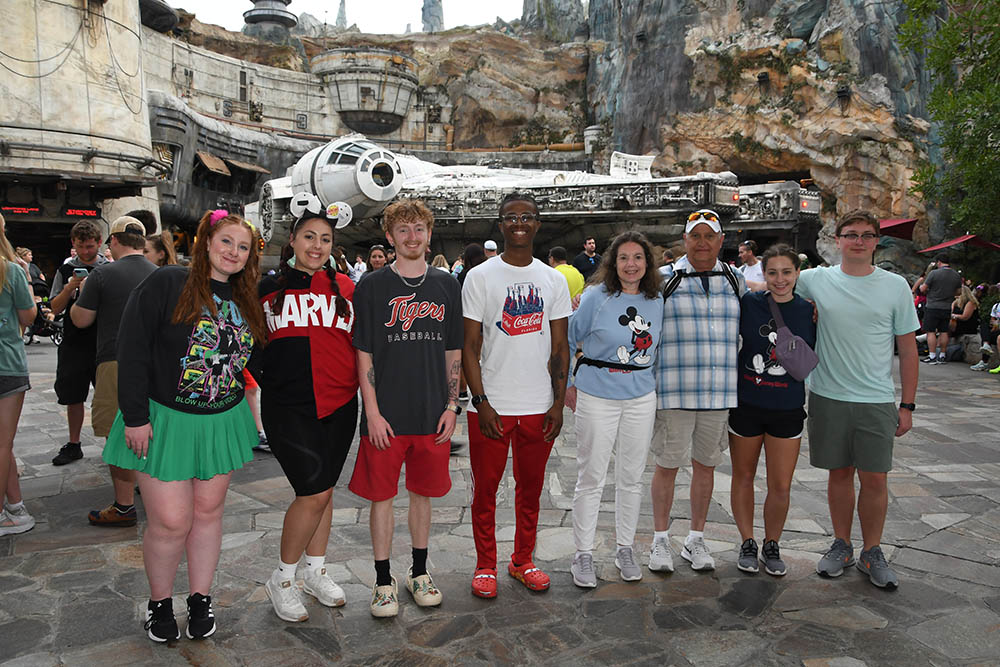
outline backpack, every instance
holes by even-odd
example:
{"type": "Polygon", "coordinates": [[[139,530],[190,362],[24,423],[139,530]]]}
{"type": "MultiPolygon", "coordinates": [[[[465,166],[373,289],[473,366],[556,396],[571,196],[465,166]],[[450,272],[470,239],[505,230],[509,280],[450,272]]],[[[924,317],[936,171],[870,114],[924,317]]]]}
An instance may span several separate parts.
{"type": "Polygon", "coordinates": [[[726,277],[737,299],[740,300],[739,284],[732,268],[728,264],[722,263],[722,271],[716,271],[690,272],[683,270],[675,270],[665,283],[662,292],[662,297],[664,301],[672,295],[680,285],[682,279],[687,278],[701,277],[703,276],[708,277],[722,275],[726,277]]]}

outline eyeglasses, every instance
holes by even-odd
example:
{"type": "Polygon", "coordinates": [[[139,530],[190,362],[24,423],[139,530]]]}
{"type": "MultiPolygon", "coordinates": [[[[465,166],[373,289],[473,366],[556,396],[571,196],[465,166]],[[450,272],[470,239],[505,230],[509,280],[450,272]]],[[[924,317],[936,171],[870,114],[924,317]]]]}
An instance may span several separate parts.
{"type": "Polygon", "coordinates": [[[859,239],[866,243],[870,242],[878,237],[878,235],[870,232],[861,234],[854,233],[838,234],[839,238],[845,239],[847,241],[853,243],[858,241],[859,239]]]}
{"type": "Polygon", "coordinates": [[[709,211],[697,211],[690,214],[687,219],[688,222],[692,222],[699,219],[704,219],[708,220],[712,222],[719,222],[718,217],[713,213],[709,211]]]}
{"type": "Polygon", "coordinates": [[[513,223],[519,220],[523,223],[530,223],[538,220],[536,215],[529,213],[523,213],[519,216],[515,214],[508,214],[503,216],[502,219],[504,222],[513,223]]]}

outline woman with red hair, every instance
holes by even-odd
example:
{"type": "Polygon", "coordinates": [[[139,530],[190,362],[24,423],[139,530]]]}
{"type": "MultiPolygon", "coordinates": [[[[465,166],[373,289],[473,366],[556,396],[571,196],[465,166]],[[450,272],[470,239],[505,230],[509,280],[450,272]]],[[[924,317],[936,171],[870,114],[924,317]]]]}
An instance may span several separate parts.
{"type": "Polygon", "coordinates": [[[187,554],[189,588],[187,637],[200,640],[216,632],[210,592],[221,548],[223,507],[231,472],[251,460],[257,433],[244,394],[242,373],[256,344],[265,342],[266,332],[263,313],[256,294],[259,276],[256,229],[242,218],[222,210],[206,213],[198,227],[190,267],[162,266],[135,289],[126,305],[119,334],[119,410],[102,457],[111,465],[136,470],[148,521],[143,538],[143,556],[150,589],[145,628],[154,642],[178,639],[180,635],[173,613],[171,597],[178,563],[187,554]]]}

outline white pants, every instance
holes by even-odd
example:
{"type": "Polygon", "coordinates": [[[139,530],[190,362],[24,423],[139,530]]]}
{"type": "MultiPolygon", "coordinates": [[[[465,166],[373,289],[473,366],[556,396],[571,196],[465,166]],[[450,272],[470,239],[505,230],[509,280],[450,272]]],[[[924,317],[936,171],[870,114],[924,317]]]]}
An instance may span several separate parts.
{"type": "Polygon", "coordinates": [[[615,475],[616,544],[626,546],[633,544],[638,521],[642,495],[641,478],[645,468],[651,441],[656,410],[656,391],[638,398],[621,400],[600,398],[578,391],[575,425],[577,445],[578,476],[573,503],[573,523],[575,544],[578,551],[592,551],[604,485],[612,452],[616,452],[615,475]]]}

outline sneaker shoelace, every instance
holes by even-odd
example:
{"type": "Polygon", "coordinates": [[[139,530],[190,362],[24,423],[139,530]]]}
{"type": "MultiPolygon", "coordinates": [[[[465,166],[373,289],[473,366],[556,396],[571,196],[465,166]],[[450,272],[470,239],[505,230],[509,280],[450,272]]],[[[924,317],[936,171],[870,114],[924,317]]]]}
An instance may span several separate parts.
{"type": "Polygon", "coordinates": [[[757,554],[757,548],[756,543],[752,540],[747,539],[742,545],[740,553],[740,557],[751,557],[756,558],[757,554]]]}
{"type": "Polygon", "coordinates": [[[617,555],[620,564],[623,568],[636,567],[633,550],[630,548],[628,549],[622,549],[618,550],[617,555]]]}
{"type": "Polygon", "coordinates": [[[589,554],[583,554],[577,559],[579,571],[583,574],[589,574],[593,573],[593,557],[589,554]]]}
{"type": "Polygon", "coordinates": [[[868,561],[871,568],[875,568],[888,567],[888,564],[882,551],[881,548],[876,546],[869,551],[866,560],[868,561]]]}
{"type": "Polygon", "coordinates": [[[144,624],[144,629],[149,630],[152,625],[163,622],[169,622],[173,615],[172,608],[163,603],[159,603],[151,610],[151,614],[144,624]]]}
{"type": "Polygon", "coordinates": [[[778,544],[772,541],[770,542],[766,542],[763,546],[762,551],[766,560],[780,560],[780,552],[778,544]]]}
{"type": "Polygon", "coordinates": [[[301,605],[301,600],[299,596],[294,581],[288,587],[284,586],[279,583],[277,587],[279,596],[281,599],[281,603],[283,606],[296,605],[301,605]]]}
{"type": "Polygon", "coordinates": [[[708,551],[707,547],[701,539],[697,539],[686,545],[686,547],[692,556],[708,555],[708,551]]]}
{"type": "Polygon", "coordinates": [[[666,558],[669,554],[669,548],[665,539],[658,539],[653,542],[652,550],[653,554],[656,558],[666,558]]]}

